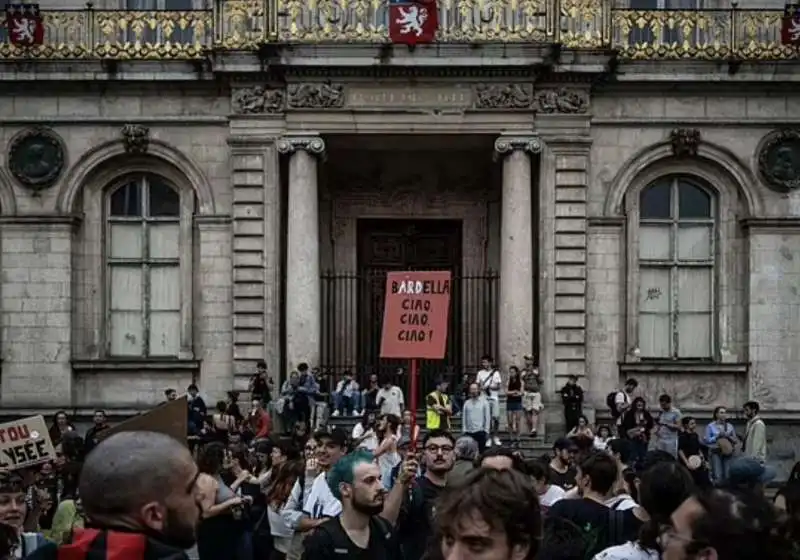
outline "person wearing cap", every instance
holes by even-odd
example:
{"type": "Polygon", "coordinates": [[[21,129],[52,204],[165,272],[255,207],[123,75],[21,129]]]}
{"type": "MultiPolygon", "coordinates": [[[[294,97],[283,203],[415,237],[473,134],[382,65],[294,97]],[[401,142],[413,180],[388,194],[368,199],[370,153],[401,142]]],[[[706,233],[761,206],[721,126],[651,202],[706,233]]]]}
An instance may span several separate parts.
{"type": "MultiPolygon", "coordinates": [[[[29,514],[38,519],[39,512],[45,507],[54,505],[42,503],[38,506],[34,506],[34,510],[29,512],[26,501],[26,489],[25,480],[18,472],[10,471],[0,472],[0,522],[13,528],[17,536],[17,551],[22,553],[18,558],[22,558],[45,546],[48,542],[42,534],[34,532],[24,532],[24,524],[29,518],[29,514]]],[[[43,498],[46,496],[37,496],[43,498]]]]}
{"type": "Polygon", "coordinates": [[[757,493],[762,495],[766,485],[776,478],[776,469],[760,462],[754,458],[746,456],[739,456],[730,460],[727,481],[724,485],[732,489],[743,490],[757,493]]]}
{"type": "Polygon", "coordinates": [[[561,487],[567,491],[576,485],[575,481],[576,471],[573,464],[577,447],[571,439],[563,437],[556,440],[553,446],[554,455],[548,466],[550,483],[561,487]]]}
{"type": "Polygon", "coordinates": [[[317,445],[317,467],[321,471],[314,480],[309,491],[306,496],[299,483],[295,482],[286,503],[280,512],[289,528],[295,531],[304,532],[314,529],[330,518],[338,516],[342,510],[341,502],[332,494],[327,481],[327,474],[331,467],[347,453],[348,443],[346,433],[337,427],[329,431],[323,429],[315,433],[313,437],[317,445]]]}

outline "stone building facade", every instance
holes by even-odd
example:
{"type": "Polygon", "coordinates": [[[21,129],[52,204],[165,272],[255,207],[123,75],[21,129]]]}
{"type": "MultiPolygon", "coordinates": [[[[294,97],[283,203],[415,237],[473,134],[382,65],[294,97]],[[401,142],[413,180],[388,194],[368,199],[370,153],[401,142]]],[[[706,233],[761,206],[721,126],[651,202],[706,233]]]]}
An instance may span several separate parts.
{"type": "Polygon", "coordinates": [[[224,19],[207,50],[195,34],[169,45],[158,36],[93,43],[85,53],[69,41],[25,51],[7,45],[0,47],[0,247],[0,401],[5,415],[37,410],[110,408],[125,413],[154,405],[165,387],[183,387],[195,379],[210,397],[244,388],[257,360],[264,358],[272,372],[285,372],[303,361],[336,371],[377,366],[382,273],[397,268],[447,268],[456,276],[447,363],[428,367],[457,373],[473,367],[489,351],[504,368],[535,352],[545,375],[546,401],[572,374],[579,376],[596,408],[626,376],[639,378],[648,399],[668,391],[682,408],[707,417],[717,404],[736,408],[752,397],[789,433],[800,407],[800,389],[796,389],[800,259],[800,98],[786,65],[761,59],[793,56],[789,50],[740,38],[735,50],[652,36],[661,11],[645,12],[652,22],[632,30],[635,12],[568,12],[560,28],[505,44],[472,28],[470,46],[443,15],[442,44],[412,50],[385,45],[377,28],[344,44],[317,45],[319,37],[280,21],[273,24],[275,43],[259,46],[216,9],[197,15],[224,19]],[[585,30],[589,16],[597,19],[597,34],[585,30]]]}

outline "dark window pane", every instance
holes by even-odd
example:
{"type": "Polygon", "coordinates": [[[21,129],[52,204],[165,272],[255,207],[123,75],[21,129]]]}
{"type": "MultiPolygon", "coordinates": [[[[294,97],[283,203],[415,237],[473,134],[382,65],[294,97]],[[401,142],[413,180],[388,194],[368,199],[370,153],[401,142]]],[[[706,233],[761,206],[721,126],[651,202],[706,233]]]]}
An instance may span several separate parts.
{"type": "Polygon", "coordinates": [[[645,219],[648,218],[671,218],[671,212],[670,198],[671,190],[671,184],[667,181],[663,181],[652,185],[648,187],[641,193],[640,202],[640,217],[645,219]]]}
{"type": "Polygon", "coordinates": [[[679,218],[708,218],[712,216],[712,203],[710,194],[705,190],[693,184],[686,182],[680,182],[678,196],[679,200],[679,218]]]}
{"type": "Polygon", "coordinates": [[[116,189],[111,195],[110,208],[110,216],[141,217],[141,195],[140,184],[137,182],[131,182],[116,189]]]}
{"type": "Polygon", "coordinates": [[[178,193],[172,188],[160,181],[151,180],[149,188],[149,216],[156,217],[165,217],[169,216],[176,217],[180,216],[180,201],[178,193]]]}

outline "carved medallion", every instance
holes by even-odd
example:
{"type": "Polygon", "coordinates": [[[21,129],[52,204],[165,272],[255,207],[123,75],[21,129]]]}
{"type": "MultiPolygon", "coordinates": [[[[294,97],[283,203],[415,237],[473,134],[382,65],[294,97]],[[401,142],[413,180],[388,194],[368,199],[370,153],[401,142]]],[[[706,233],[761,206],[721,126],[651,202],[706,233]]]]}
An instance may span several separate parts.
{"type": "Polygon", "coordinates": [[[677,128],[672,130],[670,134],[673,155],[677,157],[692,157],[697,155],[700,142],[700,131],[696,129],[677,128]]]}
{"type": "Polygon", "coordinates": [[[285,108],[285,93],[283,89],[278,89],[261,86],[241,89],[234,91],[232,100],[234,112],[241,114],[272,114],[282,112],[285,108]]]}
{"type": "Polygon", "coordinates": [[[549,89],[535,92],[533,106],[534,111],[538,113],[549,114],[561,113],[564,114],[582,114],[587,112],[589,104],[589,96],[588,92],[584,90],[565,88],[549,89]]]}
{"type": "Polygon", "coordinates": [[[516,109],[529,109],[533,102],[533,95],[532,86],[525,84],[482,84],[475,87],[475,109],[501,110],[516,109]]]}
{"type": "Polygon", "coordinates": [[[120,131],[123,139],[124,146],[126,153],[133,154],[143,154],[148,151],[150,139],[150,132],[149,128],[142,125],[132,124],[128,124],[123,126],[120,131]]]}
{"type": "Polygon", "coordinates": [[[53,184],[58,178],[64,168],[65,160],[65,151],[61,140],[51,129],[43,127],[36,127],[22,131],[11,141],[8,156],[8,167],[10,172],[20,183],[35,189],[43,189],[53,184]]]}
{"type": "Polygon", "coordinates": [[[288,86],[288,107],[295,109],[336,109],[344,107],[345,99],[344,86],[337,84],[292,84],[288,86]]]}
{"type": "Polygon", "coordinates": [[[758,157],[759,171],[766,185],[773,190],[780,192],[788,192],[800,188],[800,131],[787,129],[772,134],[763,142],[758,157]]]}

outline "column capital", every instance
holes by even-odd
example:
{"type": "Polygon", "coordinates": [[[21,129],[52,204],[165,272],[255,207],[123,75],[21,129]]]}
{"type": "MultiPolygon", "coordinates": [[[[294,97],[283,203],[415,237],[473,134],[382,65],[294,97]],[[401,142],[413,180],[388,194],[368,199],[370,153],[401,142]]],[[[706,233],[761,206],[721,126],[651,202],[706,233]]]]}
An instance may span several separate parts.
{"type": "Polygon", "coordinates": [[[291,154],[301,150],[305,151],[309,154],[319,156],[323,155],[325,151],[325,141],[318,135],[308,134],[310,135],[288,135],[277,139],[275,144],[279,153],[284,154],[291,154]]]}
{"type": "Polygon", "coordinates": [[[504,135],[497,138],[494,145],[495,155],[495,159],[499,159],[517,150],[521,150],[530,154],[537,154],[541,152],[542,148],[542,141],[537,135],[504,135]]]}

